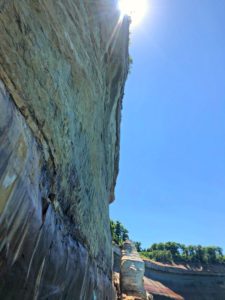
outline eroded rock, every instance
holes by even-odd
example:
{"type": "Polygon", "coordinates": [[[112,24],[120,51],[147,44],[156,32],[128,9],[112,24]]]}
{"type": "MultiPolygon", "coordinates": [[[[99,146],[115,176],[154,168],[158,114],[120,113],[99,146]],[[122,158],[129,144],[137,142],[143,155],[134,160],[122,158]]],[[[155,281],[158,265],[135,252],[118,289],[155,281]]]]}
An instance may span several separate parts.
{"type": "Polygon", "coordinates": [[[123,294],[125,294],[130,297],[132,296],[137,298],[138,299],[146,299],[146,293],[144,289],[143,276],[144,278],[145,266],[143,261],[140,257],[133,243],[129,241],[125,241],[123,245],[122,251],[121,262],[120,281],[121,279],[121,290],[123,294]]]}
{"type": "Polygon", "coordinates": [[[225,267],[222,265],[217,265],[205,266],[205,268],[193,268],[182,265],[172,265],[146,260],[145,265],[145,286],[146,290],[152,293],[156,299],[166,299],[166,297],[172,299],[183,299],[200,300],[223,299],[225,294],[225,267]]]}
{"type": "Polygon", "coordinates": [[[152,295],[152,299],[157,300],[161,300],[159,299],[166,300],[184,300],[184,298],[167,287],[160,282],[156,281],[146,277],[144,277],[144,286],[146,291],[152,295]]]}
{"type": "Polygon", "coordinates": [[[109,225],[108,205],[113,199],[114,188],[118,170],[120,127],[120,118],[124,85],[128,70],[128,19],[121,20],[114,1],[108,0],[85,1],[61,0],[30,1],[26,0],[2,0],[0,5],[0,179],[0,299],[9,299],[113,299],[112,277],[111,240],[109,225]]]}

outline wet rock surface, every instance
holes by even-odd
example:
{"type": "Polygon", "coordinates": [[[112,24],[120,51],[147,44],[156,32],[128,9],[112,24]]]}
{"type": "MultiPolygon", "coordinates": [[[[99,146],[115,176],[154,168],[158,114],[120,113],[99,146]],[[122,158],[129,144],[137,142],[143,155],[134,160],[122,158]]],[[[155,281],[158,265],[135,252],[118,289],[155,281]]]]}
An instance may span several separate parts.
{"type": "Polygon", "coordinates": [[[124,85],[128,69],[128,20],[120,20],[114,1],[105,1],[97,0],[93,3],[89,1],[54,1],[2,0],[0,6],[0,186],[0,299],[113,299],[111,240],[109,226],[108,205],[113,199],[114,188],[118,170],[120,126],[120,118],[124,85]]]}

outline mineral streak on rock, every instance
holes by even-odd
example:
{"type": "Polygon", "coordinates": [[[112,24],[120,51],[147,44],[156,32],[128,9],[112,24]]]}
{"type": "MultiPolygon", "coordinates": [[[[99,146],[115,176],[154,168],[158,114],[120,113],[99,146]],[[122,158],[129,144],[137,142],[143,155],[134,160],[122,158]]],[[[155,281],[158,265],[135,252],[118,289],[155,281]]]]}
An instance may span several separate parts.
{"type": "Polygon", "coordinates": [[[114,198],[114,188],[118,170],[120,126],[122,99],[128,68],[128,40],[129,22],[126,18],[121,20],[113,0],[80,1],[76,0],[39,0],[35,1],[23,0],[0,0],[0,206],[0,299],[101,299],[113,299],[112,279],[111,240],[109,226],[108,205],[114,198]]]}
{"type": "Polygon", "coordinates": [[[133,243],[129,241],[125,241],[123,245],[122,251],[121,262],[120,279],[121,283],[121,289],[122,293],[127,295],[127,299],[132,296],[136,299],[146,299],[146,293],[144,289],[144,282],[143,280],[145,269],[144,261],[141,259],[133,243]]]}

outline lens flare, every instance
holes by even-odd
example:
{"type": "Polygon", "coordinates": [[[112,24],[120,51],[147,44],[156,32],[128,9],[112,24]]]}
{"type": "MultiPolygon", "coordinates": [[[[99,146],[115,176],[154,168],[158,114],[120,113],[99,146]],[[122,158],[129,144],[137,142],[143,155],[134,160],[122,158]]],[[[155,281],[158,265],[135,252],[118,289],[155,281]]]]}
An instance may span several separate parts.
{"type": "Polygon", "coordinates": [[[135,25],[139,24],[144,17],[148,9],[148,0],[119,0],[118,5],[118,7],[122,16],[127,15],[131,17],[132,25],[135,25]]]}

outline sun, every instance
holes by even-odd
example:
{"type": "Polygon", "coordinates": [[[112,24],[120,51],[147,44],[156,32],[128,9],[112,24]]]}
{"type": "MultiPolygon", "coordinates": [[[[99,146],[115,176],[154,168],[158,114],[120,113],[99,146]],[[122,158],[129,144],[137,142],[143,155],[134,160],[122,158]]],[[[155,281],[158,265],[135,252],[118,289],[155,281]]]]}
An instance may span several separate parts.
{"type": "Polygon", "coordinates": [[[122,16],[127,15],[131,17],[132,25],[137,25],[144,17],[148,9],[148,0],[119,0],[118,3],[118,7],[122,16]]]}

